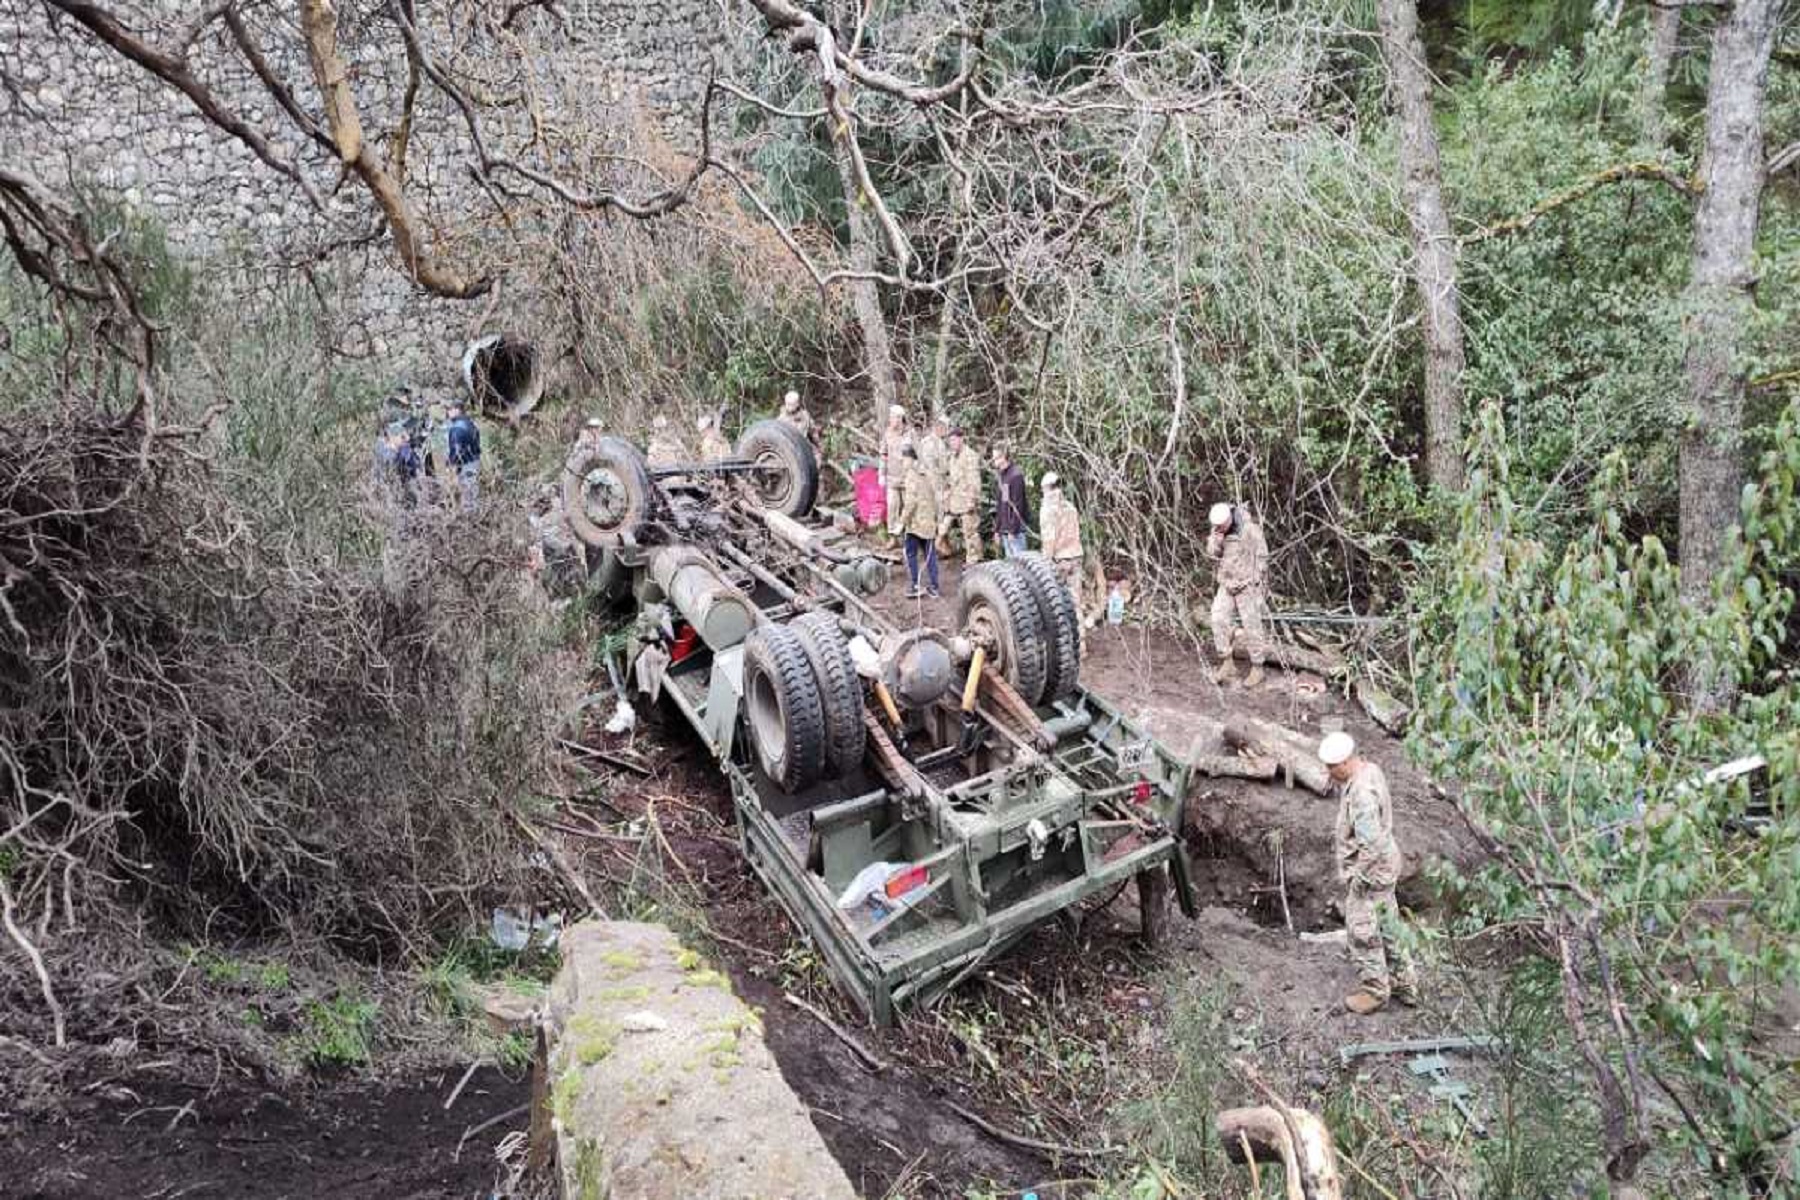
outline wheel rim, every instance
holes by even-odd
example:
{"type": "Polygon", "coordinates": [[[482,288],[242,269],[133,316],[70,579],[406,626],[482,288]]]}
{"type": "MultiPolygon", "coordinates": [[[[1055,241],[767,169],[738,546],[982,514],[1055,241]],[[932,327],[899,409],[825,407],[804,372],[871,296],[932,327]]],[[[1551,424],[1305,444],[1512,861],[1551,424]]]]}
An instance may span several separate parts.
{"type": "Polygon", "coordinates": [[[794,489],[792,474],[783,463],[778,453],[765,450],[754,461],[754,467],[747,478],[760,506],[772,509],[782,508],[788,501],[794,489]]]}
{"type": "Polygon", "coordinates": [[[600,467],[590,471],[584,476],[581,497],[583,512],[594,525],[603,530],[615,530],[623,524],[628,510],[628,494],[623,482],[611,468],[600,467]]]}
{"type": "Polygon", "coordinates": [[[749,713],[758,748],[769,768],[778,768],[784,757],[785,721],[773,680],[765,672],[755,671],[750,682],[749,713]]]}
{"type": "Polygon", "coordinates": [[[971,606],[965,625],[964,633],[971,641],[983,647],[993,661],[992,665],[1004,675],[1010,675],[1010,648],[1005,635],[1005,622],[991,606],[984,602],[978,602],[971,606]]]}

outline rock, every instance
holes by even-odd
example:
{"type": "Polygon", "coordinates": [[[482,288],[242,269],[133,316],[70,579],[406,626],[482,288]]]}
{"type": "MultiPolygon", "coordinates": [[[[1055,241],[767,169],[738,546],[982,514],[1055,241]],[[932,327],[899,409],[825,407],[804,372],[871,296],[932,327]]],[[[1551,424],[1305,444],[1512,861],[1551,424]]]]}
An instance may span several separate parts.
{"type": "Polygon", "coordinates": [[[534,997],[502,984],[477,986],[476,990],[489,1026],[496,1035],[503,1036],[531,1029],[535,1023],[542,1003],[542,997],[534,997]]]}
{"type": "Polygon", "coordinates": [[[589,921],[575,925],[563,934],[563,966],[552,986],[545,1015],[546,1056],[538,1063],[542,1106],[533,1121],[532,1159],[541,1165],[553,1156],[565,1197],[754,1197],[853,1200],[857,1193],[823,1144],[806,1108],[788,1087],[763,1040],[760,1019],[731,992],[728,979],[661,926],[638,923],[589,921]]]}

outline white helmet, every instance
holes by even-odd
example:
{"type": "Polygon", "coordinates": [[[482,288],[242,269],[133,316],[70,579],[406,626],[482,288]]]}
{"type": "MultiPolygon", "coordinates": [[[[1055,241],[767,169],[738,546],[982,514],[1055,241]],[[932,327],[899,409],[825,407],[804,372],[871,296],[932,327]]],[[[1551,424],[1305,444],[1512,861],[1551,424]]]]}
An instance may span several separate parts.
{"type": "Polygon", "coordinates": [[[800,396],[797,391],[791,390],[784,395],[783,402],[783,406],[784,410],[792,410],[798,408],[800,401],[800,396]]]}
{"type": "Polygon", "coordinates": [[[1356,750],[1355,741],[1349,733],[1342,731],[1337,731],[1329,734],[1320,742],[1317,753],[1320,760],[1328,767],[1340,765],[1350,759],[1356,750]]]}
{"type": "Polygon", "coordinates": [[[1055,489],[1060,485],[1060,477],[1054,472],[1047,472],[1042,477],[1040,481],[1040,487],[1045,490],[1055,489]]]}
{"type": "Polygon", "coordinates": [[[1223,527],[1229,524],[1231,520],[1231,506],[1226,503],[1216,503],[1211,507],[1209,515],[1212,526],[1217,527],[1223,527]]]}

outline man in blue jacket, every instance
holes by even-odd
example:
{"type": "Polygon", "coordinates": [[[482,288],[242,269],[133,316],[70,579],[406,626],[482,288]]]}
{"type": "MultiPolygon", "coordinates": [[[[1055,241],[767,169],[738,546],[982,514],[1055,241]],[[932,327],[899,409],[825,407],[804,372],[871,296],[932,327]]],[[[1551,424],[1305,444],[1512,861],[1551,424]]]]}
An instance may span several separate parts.
{"type": "Polygon", "coordinates": [[[460,401],[452,401],[448,408],[449,419],[446,429],[448,463],[457,478],[463,497],[464,510],[474,509],[479,493],[479,466],[481,455],[481,445],[479,429],[460,401]]]}

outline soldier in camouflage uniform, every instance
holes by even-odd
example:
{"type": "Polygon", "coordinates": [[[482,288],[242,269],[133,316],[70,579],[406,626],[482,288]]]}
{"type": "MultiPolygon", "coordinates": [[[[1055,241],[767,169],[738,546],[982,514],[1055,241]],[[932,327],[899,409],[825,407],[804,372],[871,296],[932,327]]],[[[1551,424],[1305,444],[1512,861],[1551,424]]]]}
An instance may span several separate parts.
{"type": "Polygon", "coordinates": [[[1209,515],[1212,528],[1206,547],[1207,556],[1214,561],[1217,590],[1211,609],[1211,631],[1220,661],[1213,678],[1221,686],[1234,680],[1233,653],[1234,618],[1243,625],[1251,669],[1244,683],[1251,688],[1262,682],[1266,647],[1264,630],[1267,608],[1268,547],[1259,526],[1241,505],[1214,504],[1209,515]]]}
{"type": "Polygon", "coordinates": [[[802,405],[800,393],[790,390],[785,395],[777,418],[792,427],[816,446],[818,441],[813,420],[808,410],[802,405]]]}
{"type": "Polygon", "coordinates": [[[702,462],[712,462],[732,458],[733,450],[730,444],[719,431],[716,418],[710,414],[704,414],[698,418],[697,426],[700,436],[700,457],[702,462]]]}
{"type": "Polygon", "coordinates": [[[973,449],[967,445],[960,427],[950,430],[945,474],[946,484],[942,500],[943,515],[940,547],[947,555],[952,548],[951,534],[959,528],[963,539],[966,562],[972,564],[979,562],[983,555],[980,529],[981,471],[979,458],[973,449]]]}
{"type": "Polygon", "coordinates": [[[670,427],[666,416],[658,415],[652,420],[652,433],[646,448],[646,458],[649,465],[655,467],[677,465],[687,462],[689,457],[687,448],[670,427]]]}
{"type": "Polygon", "coordinates": [[[1390,997],[1410,1007],[1417,1003],[1417,980],[1413,966],[1398,939],[1402,924],[1395,893],[1403,859],[1392,832],[1392,802],[1381,767],[1357,756],[1354,741],[1348,733],[1336,732],[1323,739],[1317,752],[1339,790],[1340,804],[1336,822],[1337,864],[1347,894],[1343,906],[1349,952],[1359,978],[1359,988],[1344,999],[1345,1008],[1358,1015],[1368,1015],[1384,1007],[1390,997]]]}
{"type": "Polygon", "coordinates": [[[888,534],[897,538],[902,532],[901,506],[904,487],[910,467],[903,453],[914,448],[912,433],[906,422],[906,410],[897,404],[889,407],[888,423],[881,437],[882,470],[881,478],[885,491],[888,534]]]}

